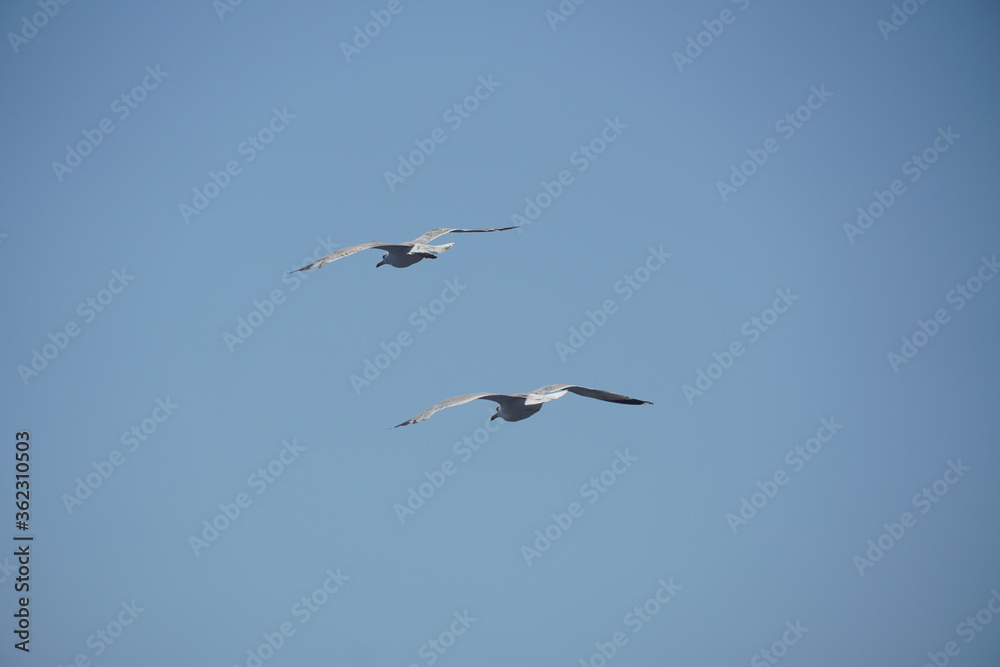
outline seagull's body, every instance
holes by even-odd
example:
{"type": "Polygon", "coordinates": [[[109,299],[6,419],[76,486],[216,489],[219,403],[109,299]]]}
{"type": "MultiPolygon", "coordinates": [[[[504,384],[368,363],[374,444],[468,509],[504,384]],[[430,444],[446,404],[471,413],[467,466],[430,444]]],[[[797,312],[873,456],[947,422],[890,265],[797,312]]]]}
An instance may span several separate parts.
{"type": "Polygon", "coordinates": [[[604,401],[630,405],[651,405],[652,403],[612,392],[573,385],[556,384],[545,386],[530,392],[511,395],[488,393],[476,393],[452,397],[434,405],[412,418],[395,427],[413,424],[427,419],[439,410],[467,403],[479,399],[491,400],[499,404],[491,420],[499,418],[512,422],[524,420],[538,412],[544,403],[564,396],[567,392],[604,401]]]}
{"type": "Polygon", "coordinates": [[[455,243],[439,245],[428,245],[429,241],[449,233],[469,233],[503,231],[516,228],[516,227],[471,229],[439,228],[429,231],[411,242],[393,244],[389,243],[375,242],[352,246],[338,250],[308,265],[289,273],[308,270],[322,267],[331,262],[367,249],[376,249],[386,251],[382,259],[376,266],[388,265],[400,268],[406,268],[424,259],[435,258],[440,254],[450,249],[455,243]]]}

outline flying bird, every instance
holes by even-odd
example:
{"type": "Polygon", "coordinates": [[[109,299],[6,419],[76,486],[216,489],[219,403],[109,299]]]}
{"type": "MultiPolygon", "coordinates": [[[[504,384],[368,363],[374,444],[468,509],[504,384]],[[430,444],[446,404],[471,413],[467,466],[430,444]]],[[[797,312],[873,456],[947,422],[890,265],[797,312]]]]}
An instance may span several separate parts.
{"type": "Polygon", "coordinates": [[[485,399],[499,403],[496,412],[490,417],[491,421],[497,418],[512,422],[526,419],[540,411],[543,403],[560,398],[568,392],[587,397],[615,403],[630,405],[651,405],[651,402],[635,399],[621,394],[574,385],[554,384],[545,386],[530,392],[511,395],[506,394],[476,393],[452,397],[434,405],[412,418],[394,427],[410,425],[427,419],[440,410],[460,405],[479,399],[485,399]]]}
{"type": "Polygon", "coordinates": [[[504,231],[516,228],[516,227],[472,229],[439,228],[429,231],[413,241],[395,244],[376,242],[368,243],[352,246],[338,250],[320,259],[290,273],[309,270],[322,267],[329,263],[366,249],[376,249],[386,251],[381,260],[376,264],[376,268],[384,264],[400,268],[406,268],[424,259],[434,259],[440,254],[450,249],[455,243],[450,243],[442,245],[428,245],[429,241],[449,233],[470,233],[504,231]]]}

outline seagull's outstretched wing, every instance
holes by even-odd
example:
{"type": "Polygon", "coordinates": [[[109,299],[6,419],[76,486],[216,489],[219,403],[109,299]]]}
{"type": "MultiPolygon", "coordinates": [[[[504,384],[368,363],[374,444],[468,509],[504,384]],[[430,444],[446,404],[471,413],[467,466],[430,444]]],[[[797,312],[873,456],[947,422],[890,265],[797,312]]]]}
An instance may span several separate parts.
{"type": "Polygon", "coordinates": [[[512,227],[496,228],[470,229],[444,228],[439,228],[429,231],[413,241],[414,244],[424,244],[436,238],[449,233],[467,233],[490,232],[510,230],[516,228],[517,226],[512,227]]]}
{"type": "Polygon", "coordinates": [[[537,389],[530,393],[534,395],[543,395],[555,392],[563,392],[559,395],[561,396],[568,392],[587,397],[615,403],[631,405],[637,405],[652,404],[651,402],[635,399],[624,395],[602,390],[573,385],[559,384],[553,384],[537,389]]]}
{"type": "Polygon", "coordinates": [[[473,393],[449,398],[434,405],[408,420],[392,428],[413,424],[427,419],[435,413],[442,409],[459,405],[478,399],[485,399],[494,401],[500,403],[513,397],[508,395],[485,393],[473,393]]]}
{"type": "Polygon", "coordinates": [[[406,247],[410,247],[410,244],[389,244],[378,242],[372,242],[348,247],[336,251],[299,269],[287,273],[291,273],[309,270],[313,268],[320,268],[331,262],[358,252],[364,250],[374,248],[388,251],[406,247]]]}

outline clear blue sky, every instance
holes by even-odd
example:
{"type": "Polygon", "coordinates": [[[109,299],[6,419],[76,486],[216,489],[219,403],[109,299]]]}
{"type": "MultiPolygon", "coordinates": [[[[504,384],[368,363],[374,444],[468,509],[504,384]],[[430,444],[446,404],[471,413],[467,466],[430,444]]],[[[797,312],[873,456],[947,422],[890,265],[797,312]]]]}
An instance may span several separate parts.
{"type": "Polygon", "coordinates": [[[3,348],[3,536],[13,554],[15,433],[31,432],[30,655],[14,649],[15,558],[1,556],[3,665],[537,665],[860,665],[995,665],[1000,649],[1000,562],[997,347],[1000,318],[997,92],[999,10],[989,2],[892,2],[584,2],[511,2],[198,3],[6,3],[0,13],[6,97],[0,276],[7,288],[3,348]],[[403,429],[388,429],[449,395],[525,391],[553,383],[581,383],[654,402],[637,408],[566,396],[525,422],[484,424],[494,404],[478,400],[403,429]],[[285,273],[348,244],[408,241],[435,227],[496,227],[527,222],[520,231],[445,236],[450,252],[406,269],[375,268],[380,252],[367,250],[310,273],[285,273]]]}

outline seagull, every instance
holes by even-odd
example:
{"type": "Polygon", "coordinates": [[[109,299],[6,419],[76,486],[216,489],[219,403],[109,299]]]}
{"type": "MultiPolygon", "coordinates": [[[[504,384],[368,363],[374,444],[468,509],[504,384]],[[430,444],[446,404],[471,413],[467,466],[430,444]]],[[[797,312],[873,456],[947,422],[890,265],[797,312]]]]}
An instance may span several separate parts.
{"type": "Polygon", "coordinates": [[[290,273],[309,270],[313,268],[320,268],[331,262],[364,250],[373,248],[386,251],[381,260],[376,265],[376,269],[384,264],[400,268],[406,268],[424,259],[435,259],[437,255],[450,249],[455,243],[450,243],[442,245],[428,245],[429,241],[449,233],[470,233],[504,231],[516,228],[512,227],[477,229],[440,228],[429,231],[411,242],[392,244],[377,242],[361,244],[341,249],[290,273]]]}
{"type": "Polygon", "coordinates": [[[427,419],[438,411],[446,408],[464,404],[477,399],[491,400],[499,404],[494,414],[490,417],[491,421],[498,418],[511,422],[524,420],[540,411],[543,403],[560,398],[568,392],[587,397],[605,401],[629,405],[652,405],[651,402],[636,399],[617,393],[574,385],[554,384],[545,386],[530,392],[511,395],[506,394],[476,393],[452,397],[434,405],[412,418],[392,428],[413,424],[427,419]]]}

